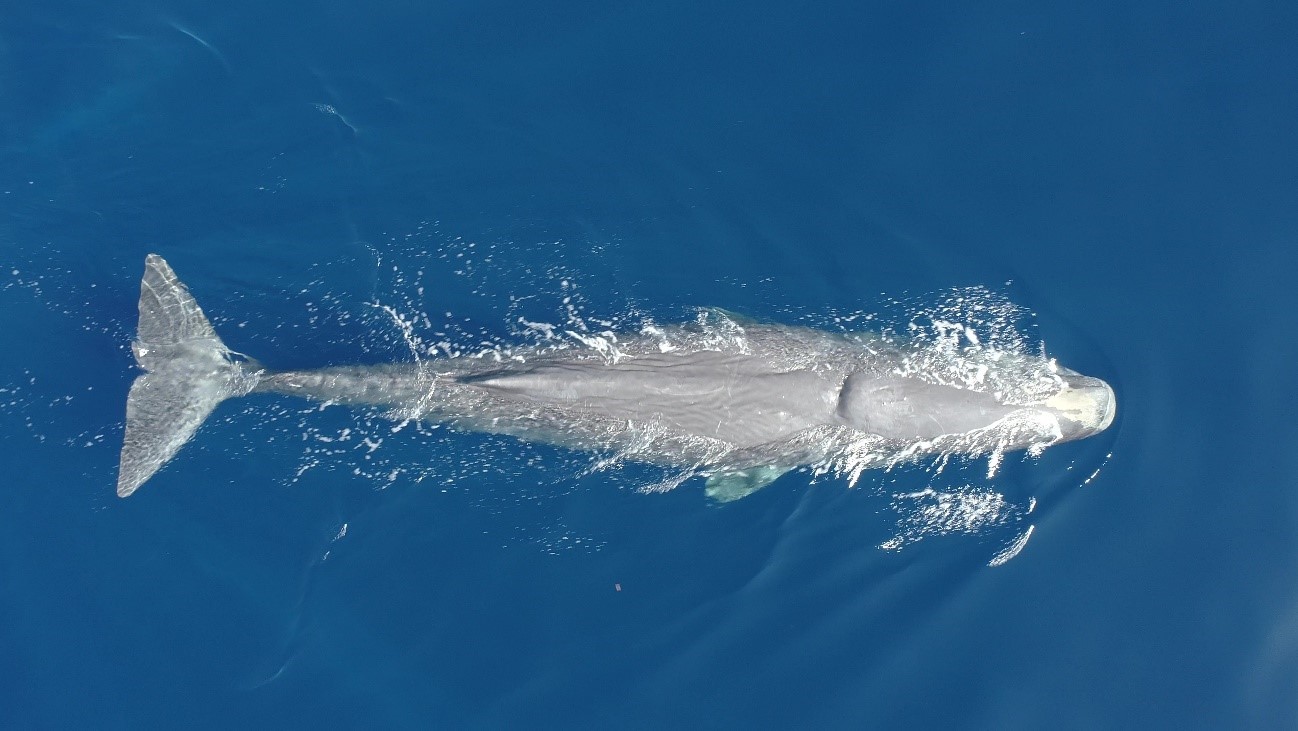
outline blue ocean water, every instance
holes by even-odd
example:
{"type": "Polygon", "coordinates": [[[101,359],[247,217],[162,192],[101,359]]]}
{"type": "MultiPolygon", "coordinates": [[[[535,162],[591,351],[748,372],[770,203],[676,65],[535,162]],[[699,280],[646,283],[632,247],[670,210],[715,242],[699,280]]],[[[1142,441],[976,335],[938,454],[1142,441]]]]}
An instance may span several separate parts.
{"type": "Polygon", "coordinates": [[[1272,4],[801,4],[777,2],[692,4],[17,2],[0,23],[0,468],[0,725],[6,728],[341,727],[414,728],[1298,728],[1298,499],[1294,384],[1298,86],[1295,9],[1272,4]],[[281,369],[408,359],[407,333],[430,345],[510,342],[525,321],[679,320],[708,305],[782,322],[928,307],[972,286],[1025,308],[1021,329],[1069,367],[1107,379],[1119,394],[1119,419],[1103,436],[1008,460],[993,480],[983,464],[956,465],[943,479],[1015,505],[1000,522],[912,533],[931,474],[919,467],[847,480],[796,472],[736,504],[709,504],[699,479],[654,495],[636,489],[659,476],[636,464],[596,470],[582,454],[259,396],[223,405],[181,454],[130,500],[114,496],[143,257],[166,255],[233,348],[281,369]],[[1011,561],[987,565],[1030,524],[1031,540],[1011,561]]]}

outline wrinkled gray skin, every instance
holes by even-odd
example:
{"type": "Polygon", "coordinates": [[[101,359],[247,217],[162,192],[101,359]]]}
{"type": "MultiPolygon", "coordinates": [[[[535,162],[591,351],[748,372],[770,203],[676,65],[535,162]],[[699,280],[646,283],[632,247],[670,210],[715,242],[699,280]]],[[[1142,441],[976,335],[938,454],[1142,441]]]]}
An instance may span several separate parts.
{"type": "MultiPolygon", "coordinates": [[[[783,358],[771,356],[762,340],[777,339],[781,356],[792,341],[816,340],[823,355],[832,337],[814,331],[769,326],[761,329],[746,327],[750,352],[740,354],[716,351],[648,353],[612,363],[573,351],[541,355],[507,367],[466,358],[422,364],[332,368],[262,375],[254,390],[301,396],[337,404],[393,407],[395,414],[447,422],[468,430],[498,433],[580,449],[621,449],[637,439],[636,426],[653,424],[693,462],[718,442],[738,452],[780,443],[813,428],[845,426],[890,440],[909,442],[981,429],[1025,407],[1000,404],[993,395],[891,374],[868,359],[844,359],[789,371],[783,358]]],[[[1067,385],[1093,403],[1092,411],[1081,419],[1041,405],[1060,421],[1063,441],[1089,436],[1107,424],[1113,396],[1102,380],[1066,373],[1067,385]]],[[[841,339],[832,344],[845,351],[850,344],[841,339]]],[[[666,453],[664,463],[681,461],[666,453]]]]}
{"type": "MultiPolygon", "coordinates": [[[[343,367],[271,373],[250,361],[236,359],[219,340],[191,296],[160,256],[149,256],[142,285],[139,334],[133,350],[145,370],[131,390],[117,493],[128,496],[179,449],[220,400],[253,392],[273,392],[346,405],[386,407],[396,419],[415,418],[447,423],[466,430],[496,433],[583,450],[618,450],[639,461],[710,470],[743,478],[732,497],[742,496],[792,467],[825,458],[824,449],[806,435],[854,431],[900,445],[987,430],[1008,417],[1029,412],[1052,417],[1060,427],[1054,441],[1078,439],[1108,428],[1116,408],[1112,390],[1103,381],[1060,369],[1060,391],[1040,404],[1004,404],[991,393],[930,382],[915,375],[898,375],[898,362],[906,353],[885,344],[803,328],[747,323],[734,328],[743,338],[728,346],[699,345],[697,332],[684,325],[620,341],[616,359],[584,349],[529,350],[522,362],[463,357],[391,365],[343,367]],[[664,353],[661,344],[667,341],[693,344],[664,353]]],[[[1028,447],[1031,439],[1010,435],[997,443],[1002,450],[1028,447]]]]}

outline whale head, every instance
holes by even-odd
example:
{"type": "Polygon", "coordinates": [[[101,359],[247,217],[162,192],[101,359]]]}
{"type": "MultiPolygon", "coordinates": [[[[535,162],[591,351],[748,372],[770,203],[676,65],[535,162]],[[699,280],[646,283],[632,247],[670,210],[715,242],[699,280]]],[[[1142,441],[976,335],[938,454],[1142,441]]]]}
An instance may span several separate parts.
{"type": "Polygon", "coordinates": [[[1064,384],[1060,391],[1045,401],[1040,407],[1055,417],[1059,424],[1061,433],[1060,441],[1069,441],[1085,438],[1103,431],[1111,425],[1116,415],[1116,397],[1109,384],[1098,378],[1083,375],[1060,366],[1059,374],[1064,384]]]}
{"type": "Polygon", "coordinates": [[[1020,449],[1042,444],[1046,434],[1037,430],[1017,431],[1025,416],[1032,424],[1050,424],[1048,443],[1071,441],[1097,434],[1110,426],[1116,413],[1116,399],[1110,386],[1101,379],[1085,376],[1061,367],[1057,371],[1059,389],[1043,401],[1030,405],[1006,403],[995,393],[927,382],[914,377],[892,374],[856,373],[846,379],[839,393],[836,412],[839,419],[857,429],[889,440],[912,441],[967,435],[1000,449],[1020,449]]]}

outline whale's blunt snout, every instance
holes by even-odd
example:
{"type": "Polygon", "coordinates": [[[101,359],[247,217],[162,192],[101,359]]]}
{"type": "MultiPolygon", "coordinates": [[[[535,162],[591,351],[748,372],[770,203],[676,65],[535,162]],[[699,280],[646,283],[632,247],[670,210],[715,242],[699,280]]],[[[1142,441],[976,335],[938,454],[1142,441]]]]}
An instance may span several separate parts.
{"type": "Polygon", "coordinates": [[[1071,373],[1062,374],[1066,384],[1060,392],[1046,401],[1045,405],[1059,418],[1062,435],[1065,440],[1080,439],[1103,431],[1111,425],[1116,415],[1116,397],[1111,387],[1102,379],[1071,373]]]}
{"type": "Polygon", "coordinates": [[[1103,392],[1102,397],[1102,415],[1099,423],[1095,430],[1097,433],[1106,429],[1112,424],[1116,415],[1116,397],[1110,385],[1100,379],[1099,384],[1102,388],[1103,392]]]}

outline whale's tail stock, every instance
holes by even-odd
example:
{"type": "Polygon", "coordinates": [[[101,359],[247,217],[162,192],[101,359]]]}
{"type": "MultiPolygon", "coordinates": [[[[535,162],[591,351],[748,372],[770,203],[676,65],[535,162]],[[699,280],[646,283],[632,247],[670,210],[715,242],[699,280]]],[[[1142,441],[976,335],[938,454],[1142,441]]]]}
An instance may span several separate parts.
{"type": "Polygon", "coordinates": [[[260,367],[225,346],[194,299],[163,258],[153,253],[147,256],[140,294],[138,332],[132,348],[137,364],[145,371],[135,379],[127,399],[125,438],[120,457],[117,496],[128,497],[169,460],[187,442],[221,401],[249,393],[259,380],[260,367]]]}

